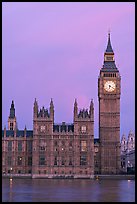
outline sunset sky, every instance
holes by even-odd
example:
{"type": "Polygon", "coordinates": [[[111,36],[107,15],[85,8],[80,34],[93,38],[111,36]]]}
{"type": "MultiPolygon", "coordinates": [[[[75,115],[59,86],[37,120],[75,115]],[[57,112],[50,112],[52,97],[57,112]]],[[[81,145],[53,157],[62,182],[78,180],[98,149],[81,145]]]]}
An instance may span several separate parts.
{"type": "Polygon", "coordinates": [[[2,127],[8,127],[8,119],[11,101],[14,100],[16,111],[16,115],[19,129],[24,129],[26,124],[27,129],[33,129],[33,104],[36,97],[39,107],[49,108],[50,99],[53,98],[55,113],[55,123],[60,123],[64,121],[67,123],[73,123],[73,111],[75,98],[77,98],[78,108],[89,108],[90,101],[93,97],[95,112],[95,138],[98,138],[98,80],[99,72],[103,64],[104,56],[104,52],[107,46],[108,36],[108,31],[110,28],[111,42],[115,56],[115,61],[121,76],[121,119],[120,117],[121,127],[120,134],[126,133],[126,137],[130,130],[135,131],[135,2],[75,2],[56,2],[49,3],[45,2],[3,2],[2,5],[2,127]]]}

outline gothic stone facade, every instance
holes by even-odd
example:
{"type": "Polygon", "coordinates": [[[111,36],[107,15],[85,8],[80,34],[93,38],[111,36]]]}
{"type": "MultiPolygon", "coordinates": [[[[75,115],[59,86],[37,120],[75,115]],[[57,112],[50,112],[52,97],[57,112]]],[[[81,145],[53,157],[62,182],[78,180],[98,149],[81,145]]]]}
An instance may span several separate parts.
{"type": "Polygon", "coordinates": [[[120,78],[120,74],[115,64],[114,55],[110,40],[110,35],[109,33],[107,49],[104,55],[104,64],[100,71],[98,82],[99,115],[99,138],[94,140],[94,107],[93,100],[91,100],[89,109],[78,110],[78,105],[76,99],[74,104],[73,119],[73,124],[67,124],[64,122],[61,124],[54,124],[54,107],[52,99],[51,101],[49,110],[44,108],[39,110],[37,101],[35,100],[33,110],[33,131],[25,129],[23,130],[18,130],[13,100],[10,109],[10,115],[8,121],[8,130],[6,130],[6,126],[2,132],[2,170],[4,175],[31,175],[32,178],[42,177],[55,178],[53,177],[93,178],[95,174],[117,174],[120,170],[120,78]]]}
{"type": "Polygon", "coordinates": [[[27,175],[31,174],[32,178],[45,177],[49,178],[60,177],[72,177],[77,178],[81,177],[88,178],[94,178],[94,110],[93,101],[91,101],[89,111],[84,109],[78,112],[77,102],[75,100],[74,109],[74,124],[67,124],[63,122],[62,124],[54,124],[54,107],[53,102],[51,99],[50,107],[49,111],[43,107],[42,109],[38,110],[38,104],[35,99],[34,105],[33,126],[33,131],[29,131],[25,128],[23,131],[19,131],[16,124],[14,128],[13,121],[15,117],[15,111],[13,101],[11,106],[9,120],[9,127],[10,129],[6,131],[6,128],[4,128],[2,141],[3,145],[3,174],[13,174],[11,175],[27,174],[27,175]]]}

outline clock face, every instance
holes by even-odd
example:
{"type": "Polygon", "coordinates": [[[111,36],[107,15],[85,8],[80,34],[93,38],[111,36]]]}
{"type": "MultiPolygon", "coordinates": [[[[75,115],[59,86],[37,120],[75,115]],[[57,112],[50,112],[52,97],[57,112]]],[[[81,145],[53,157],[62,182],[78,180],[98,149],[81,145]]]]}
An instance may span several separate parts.
{"type": "Polygon", "coordinates": [[[115,90],[116,86],[114,82],[112,81],[106,81],[104,85],[104,89],[108,92],[111,92],[115,90]]]}

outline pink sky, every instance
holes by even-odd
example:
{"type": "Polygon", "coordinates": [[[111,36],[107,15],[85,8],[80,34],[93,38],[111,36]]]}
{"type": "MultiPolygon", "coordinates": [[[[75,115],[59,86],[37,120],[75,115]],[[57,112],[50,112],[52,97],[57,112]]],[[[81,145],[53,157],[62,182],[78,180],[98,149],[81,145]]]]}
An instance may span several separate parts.
{"type": "Polygon", "coordinates": [[[14,100],[15,102],[16,113],[19,129],[23,129],[26,125],[28,129],[32,129],[33,125],[32,119],[33,111],[32,113],[35,96],[37,98],[39,107],[49,108],[50,98],[53,98],[55,109],[55,122],[61,123],[63,121],[73,123],[73,107],[75,98],[77,98],[79,108],[88,108],[92,97],[94,101],[95,111],[95,137],[98,137],[98,84],[97,84],[99,72],[103,64],[103,60],[104,52],[107,46],[108,30],[111,29],[111,41],[115,56],[116,64],[119,69],[121,76],[121,136],[124,132],[127,136],[130,130],[135,131],[135,38],[135,2],[81,2],[48,3],[44,2],[17,2],[3,2],[2,5],[2,126],[7,125],[11,101],[14,100]]]}

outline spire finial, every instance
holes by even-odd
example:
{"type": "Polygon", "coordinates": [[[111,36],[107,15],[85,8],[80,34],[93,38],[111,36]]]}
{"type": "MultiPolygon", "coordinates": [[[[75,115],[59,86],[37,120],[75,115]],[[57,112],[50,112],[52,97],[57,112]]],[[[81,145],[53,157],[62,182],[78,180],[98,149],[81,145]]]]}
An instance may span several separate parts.
{"type": "Polygon", "coordinates": [[[108,35],[110,38],[110,32],[111,32],[109,27],[108,31],[108,35]]]}
{"type": "Polygon", "coordinates": [[[12,99],[11,108],[14,108],[14,101],[12,99]]]}
{"type": "Polygon", "coordinates": [[[35,97],[34,106],[38,106],[38,104],[36,99],[35,97]]]}
{"type": "Polygon", "coordinates": [[[77,106],[77,99],[75,97],[74,106],[77,106]]]}
{"type": "Polygon", "coordinates": [[[51,97],[50,106],[54,106],[53,103],[53,99],[51,97]]]}
{"type": "Polygon", "coordinates": [[[90,106],[91,107],[93,107],[93,99],[91,99],[90,106]]]}
{"type": "Polygon", "coordinates": [[[35,97],[34,104],[38,103],[37,102],[36,99],[35,97]]]}
{"type": "Polygon", "coordinates": [[[111,46],[110,37],[110,28],[108,31],[108,44],[110,44],[111,46]]]}

